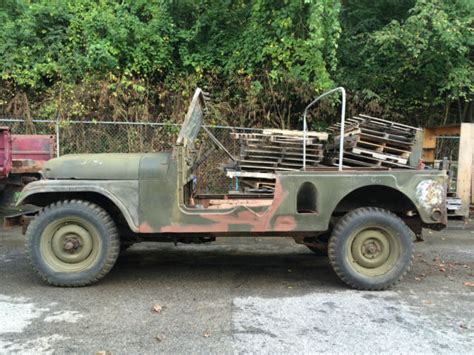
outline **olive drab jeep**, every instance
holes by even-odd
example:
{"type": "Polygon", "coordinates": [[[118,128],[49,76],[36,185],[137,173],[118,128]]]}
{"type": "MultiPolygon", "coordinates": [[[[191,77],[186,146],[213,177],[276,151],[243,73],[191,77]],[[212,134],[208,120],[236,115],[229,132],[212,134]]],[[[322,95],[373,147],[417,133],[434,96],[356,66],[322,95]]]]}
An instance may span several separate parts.
{"type": "Polygon", "coordinates": [[[199,164],[196,158],[194,145],[206,114],[204,97],[201,89],[196,89],[176,143],[171,152],[132,154],[92,154],[66,155],[47,162],[42,172],[43,179],[26,185],[17,203],[39,206],[39,212],[31,218],[26,230],[26,250],[37,273],[49,284],[60,286],[85,286],[98,281],[112,269],[120,251],[137,242],[175,242],[196,243],[211,242],[217,237],[237,236],[243,238],[254,236],[272,236],[291,237],[318,253],[326,254],[336,274],[348,285],[357,289],[382,290],[394,285],[406,274],[411,265],[414,239],[421,234],[422,228],[441,229],[447,224],[446,203],[447,175],[445,171],[396,169],[345,169],[341,166],[276,172],[274,194],[234,193],[209,196],[197,193],[194,188],[195,172],[199,164]],[[209,204],[210,199],[231,201],[233,203],[221,205],[209,204]]]}

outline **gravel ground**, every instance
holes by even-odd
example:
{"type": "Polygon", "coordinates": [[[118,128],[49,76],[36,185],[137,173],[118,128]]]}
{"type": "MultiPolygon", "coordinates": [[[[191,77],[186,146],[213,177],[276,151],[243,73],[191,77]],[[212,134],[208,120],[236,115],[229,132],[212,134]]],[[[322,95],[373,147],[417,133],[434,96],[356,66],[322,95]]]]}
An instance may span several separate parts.
{"type": "Polygon", "coordinates": [[[416,244],[416,257],[412,270],[402,282],[391,290],[382,292],[363,292],[351,290],[341,283],[331,269],[327,259],[314,256],[310,251],[286,238],[236,238],[222,239],[212,245],[178,246],[154,243],[135,245],[120,257],[115,267],[107,277],[94,286],[74,289],[58,288],[46,285],[35,275],[23,253],[23,237],[19,230],[0,232],[0,353],[64,353],[68,352],[93,353],[104,351],[114,353],[312,353],[440,353],[447,354],[474,353],[474,287],[466,286],[464,282],[474,282],[474,230],[451,229],[441,232],[426,233],[426,242],[416,244]],[[161,313],[152,312],[154,305],[161,305],[161,313]]]}

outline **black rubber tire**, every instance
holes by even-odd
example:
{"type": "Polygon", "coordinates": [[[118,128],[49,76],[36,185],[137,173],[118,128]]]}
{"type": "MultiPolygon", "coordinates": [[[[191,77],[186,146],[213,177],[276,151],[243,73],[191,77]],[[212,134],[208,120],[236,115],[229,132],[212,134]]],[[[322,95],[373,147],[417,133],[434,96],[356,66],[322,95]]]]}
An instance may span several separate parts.
{"type": "Polygon", "coordinates": [[[79,200],[69,200],[56,202],[44,208],[30,224],[27,229],[25,245],[28,256],[33,267],[42,279],[51,285],[67,287],[73,287],[86,286],[96,282],[107,274],[112,268],[116,261],[119,254],[120,246],[120,240],[115,224],[107,212],[100,207],[90,202],[79,200]],[[51,223],[58,219],[66,218],[69,216],[75,216],[86,220],[94,226],[98,233],[101,247],[97,257],[94,261],[92,265],[85,270],[78,272],[59,272],[53,269],[46,263],[41,254],[40,247],[40,240],[44,229],[51,223]]]}
{"type": "Polygon", "coordinates": [[[384,290],[398,283],[410,269],[413,258],[413,246],[414,234],[404,222],[398,216],[384,209],[372,207],[366,207],[353,210],[340,219],[334,229],[330,239],[328,248],[329,260],[335,272],[344,283],[356,289],[365,290],[384,290]],[[399,241],[400,252],[394,266],[383,275],[375,276],[367,276],[355,270],[349,260],[350,239],[354,230],[359,230],[365,226],[383,226],[393,231],[392,235],[399,241]]]}

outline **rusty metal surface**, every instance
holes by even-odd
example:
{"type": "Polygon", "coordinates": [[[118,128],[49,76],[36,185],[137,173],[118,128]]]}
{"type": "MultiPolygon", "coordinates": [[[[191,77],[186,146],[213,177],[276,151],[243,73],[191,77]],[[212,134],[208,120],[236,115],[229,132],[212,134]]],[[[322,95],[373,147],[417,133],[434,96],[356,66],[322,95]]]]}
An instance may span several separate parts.
{"type": "Polygon", "coordinates": [[[443,185],[437,181],[433,180],[423,180],[417,185],[416,190],[416,197],[419,203],[425,208],[430,208],[441,207],[446,193],[445,189],[443,185]]]}
{"type": "Polygon", "coordinates": [[[28,174],[39,173],[42,169],[46,161],[36,161],[29,159],[22,159],[20,160],[13,160],[12,165],[11,173],[14,174],[28,174]]]}
{"type": "Polygon", "coordinates": [[[38,173],[42,168],[44,163],[53,157],[55,148],[54,137],[50,135],[22,135],[10,134],[9,127],[0,127],[0,177],[8,177],[10,173],[17,174],[25,174],[38,173]]]}
{"type": "Polygon", "coordinates": [[[7,177],[11,169],[11,138],[10,133],[8,127],[0,127],[0,178],[7,177]]]}
{"type": "Polygon", "coordinates": [[[26,229],[31,220],[37,215],[40,210],[41,209],[33,209],[35,210],[30,210],[6,216],[4,218],[3,228],[6,229],[10,229],[21,225],[23,234],[26,232],[26,229]]]}
{"type": "Polygon", "coordinates": [[[16,134],[12,134],[12,159],[15,160],[30,159],[34,161],[47,161],[54,157],[55,145],[54,136],[50,135],[38,135],[16,134]]]}

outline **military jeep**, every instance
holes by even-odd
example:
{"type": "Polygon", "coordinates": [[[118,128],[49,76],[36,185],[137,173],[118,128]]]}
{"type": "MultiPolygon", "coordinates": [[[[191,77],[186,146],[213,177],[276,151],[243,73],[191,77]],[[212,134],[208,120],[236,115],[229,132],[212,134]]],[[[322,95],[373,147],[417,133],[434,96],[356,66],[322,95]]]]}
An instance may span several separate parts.
{"type": "Polygon", "coordinates": [[[60,286],[83,286],[92,284],[106,275],[113,267],[121,251],[134,243],[147,241],[197,243],[212,242],[216,237],[289,236],[319,253],[326,253],[335,272],[347,285],[357,289],[382,290],[394,285],[407,273],[411,266],[415,236],[421,236],[422,228],[443,229],[447,222],[445,203],[447,176],[445,171],[428,170],[315,168],[276,173],[275,190],[271,196],[258,194],[238,193],[208,196],[196,194],[193,187],[196,162],[193,144],[197,137],[205,115],[205,104],[202,91],[198,89],[194,95],[175,145],[170,152],[134,154],[103,154],[67,155],[50,161],[44,166],[42,180],[28,184],[21,194],[18,204],[30,204],[40,207],[39,213],[31,220],[26,231],[26,249],[32,264],[42,279],[50,284],[60,286]],[[231,201],[231,204],[217,207],[208,203],[210,198],[231,201]]]}

